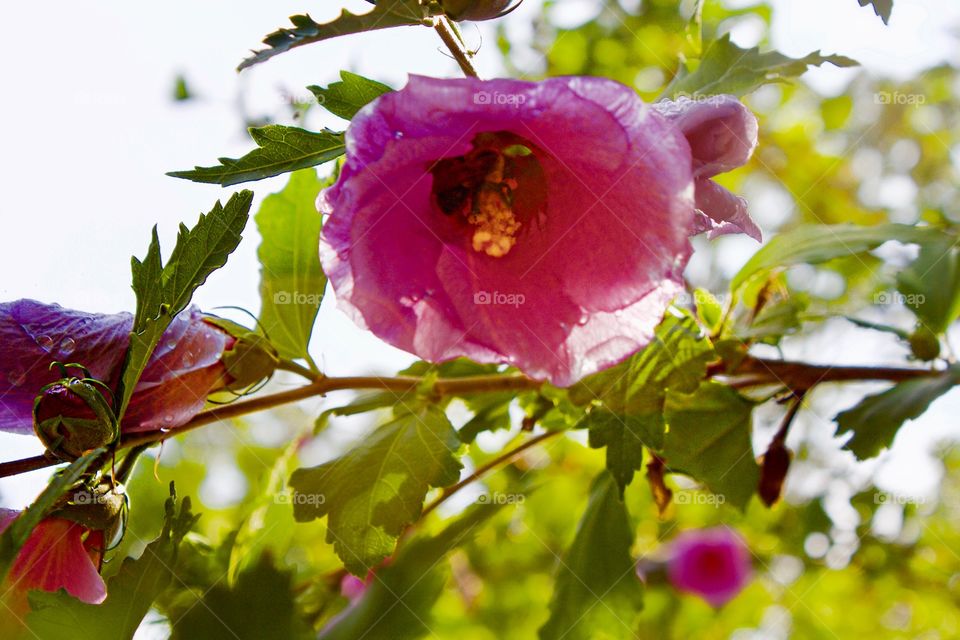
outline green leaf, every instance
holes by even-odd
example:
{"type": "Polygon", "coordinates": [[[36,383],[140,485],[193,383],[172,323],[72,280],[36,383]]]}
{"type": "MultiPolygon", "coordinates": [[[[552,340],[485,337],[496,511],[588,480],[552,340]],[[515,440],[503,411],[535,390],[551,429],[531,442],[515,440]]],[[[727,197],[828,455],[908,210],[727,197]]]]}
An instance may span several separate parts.
{"type": "Polygon", "coordinates": [[[780,297],[764,305],[747,327],[735,327],[736,336],[741,339],[756,340],[775,345],[779,343],[781,338],[786,335],[795,333],[803,326],[801,317],[809,305],[809,296],[802,293],[795,293],[787,297],[780,297]]]}
{"type": "Polygon", "coordinates": [[[684,473],[704,483],[711,491],[743,510],[759,483],[759,468],[755,460],[751,442],[751,415],[754,405],[732,389],[717,383],[706,382],[693,394],[672,393],[667,396],[665,417],[668,428],[662,453],[671,471],[684,473]]]}
{"type": "Polygon", "coordinates": [[[957,247],[955,238],[945,234],[940,237],[922,244],[917,259],[897,275],[897,287],[899,292],[903,294],[903,302],[933,334],[942,334],[960,315],[960,248],[957,247]]]}
{"type": "Polygon", "coordinates": [[[317,23],[308,15],[295,15],[290,17],[293,27],[280,29],[268,35],[263,41],[269,48],[257,51],[239,65],[238,70],[242,70],[298,47],[340,36],[400,26],[421,24],[430,15],[418,0],[380,0],[371,12],[359,15],[343,10],[338,18],[328,23],[317,23]]]}
{"type": "Polygon", "coordinates": [[[33,592],[29,597],[34,610],[28,617],[29,628],[38,640],[71,640],[75,638],[95,638],[99,640],[127,640],[133,636],[155,600],[174,581],[179,545],[200,517],[191,513],[190,498],[184,498],[177,511],[176,497],[173,493],[168,501],[166,521],[160,536],[146,547],[139,559],[126,558],[118,572],[108,583],[108,598],[99,605],[86,604],[62,592],[57,593],[33,592]]]}
{"type": "Polygon", "coordinates": [[[347,120],[351,120],[361,108],[383,94],[393,90],[390,86],[347,71],[340,71],[341,81],[332,83],[328,87],[312,86],[307,87],[315,96],[319,104],[332,114],[347,120]]]}
{"type": "Polygon", "coordinates": [[[551,614],[548,621],[540,630],[539,637],[544,640],[593,640],[597,638],[635,638],[634,620],[644,604],[642,584],[635,572],[635,564],[630,554],[633,532],[626,507],[620,498],[618,486],[609,473],[603,472],[594,480],[588,505],[571,546],[560,563],[550,607],[551,614]]]}
{"type": "Polygon", "coordinates": [[[772,269],[804,263],[814,264],[871,250],[888,241],[893,240],[904,243],[921,243],[941,233],[932,229],[900,224],[885,224],[873,226],[843,225],[813,225],[800,227],[776,236],[752,256],[731,281],[731,290],[736,290],[753,277],[772,269]]]}
{"type": "Polygon", "coordinates": [[[262,240],[258,252],[261,269],[260,293],[261,297],[260,325],[282,358],[310,360],[308,349],[311,335],[327,281],[320,264],[318,252],[321,218],[315,207],[315,201],[324,183],[318,179],[315,171],[311,169],[293,173],[284,189],[265,198],[255,218],[262,240]]]}
{"type": "Polygon", "coordinates": [[[362,576],[393,552],[396,540],[406,527],[419,517],[428,488],[447,486],[458,481],[461,465],[455,456],[460,444],[455,431],[442,411],[428,406],[415,413],[407,413],[380,427],[357,447],[340,457],[317,467],[296,470],[289,483],[295,491],[294,514],[298,521],[308,521],[328,515],[327,541],[334,544],[334,549],[350,572],[362,576]]]}
{"type": "Polygon", "coordinates": [[[843,446],[862,460],[877,456],[882,449],[890,447],[898,431],[905,421],[917,418],[925,412],[932,402],[949,391],[960,382],[960,366],[955,365],[941,374],[907,380],[879,394],[867,396],[856,406],[835,416],[838,427],[838,434],[853,433],[853,437],[843,446]]]}
{"type": "Polygon", "coordinates": [[[192,607],[183,615],[173,620],[172,640],[236,640],[240,638],[263,640],[293,640],[312,637],[297,610],[293,588],[293,576],[291,572],[283,571],[276,568],[269,556],[264,555],[248,570],[240,574],[236,584],[231,588],[224,584],[216,584],[207,591],[197,605],[192,607]]]}
{"type": "Polygon", "coordinates": [[[664,434],[664,422],[661,413],[651,413],[639,416],[619,415],[601,410],[593,410],[584,421],[589,431],[589,445],[594,448],[606,447],[606,467],[616,480],[621,492],[632,482],[635,472],[643,466],[643,445],[658,449],[662,446],[664,434]]]}
{"type": "Polygon", "coordinates": [[[107,452],[102,448],[91,451],[57,472],[51,479],[46,487],[32,504],[23,511],[0,535],[0,585],[2,585],[19,552],[34,529],[57,504],[63,495],[67,493],[97,459],[107,452]]]}
{"type": "Polygon", "coordinates": [[[890,19],[893,7],[893,0],[858,0],[860,6],[864,7],[868,5],[872,5],[875,14],[881,18],[884,24],[889,24],[889,19],[890,19]]]}
{"type": "Polygon", "coordinates": [[[359,601],[333,620],[320,634],[320,640],[412,640],[431,633],[428,625],[431,609],[442,593],[448,572],[441,560],[449,551],[469,541],[479,525],[499,511],[500,506],[487,504],[474,506],[435,537],[429,538],[424,537],[416,538],[403,546],[392,563],[375,574],[372,582],[359,601]]]}
{"type": "Polygon", "coordinates": [[[193,170],[175,171],[166,175],[196,182],[217,184],[229,186],[245,182],[258,180],[319,165],[337,158],[345,152],[343,134],[328,130],[314,132],[294,127],[279,125],[269,125],[249,129],[250,134],[258,148],[237,159],[219,158],[220,165],[211,167],[197,167],[193,170]]]}
{"type": "Polygon", "coordinates": [[[668,314],[657,329],[654,340],[647,347],[624,362],[587,378],[571,388],[570,397],[573,402],[597,405],[583,423],[590,429],[590,445],[596,448],[607,446],[607,466],[623,490],[633,479],[634,474],[643,464],[642,445],[659,449],[663,442],[664,423],[662,417],[664,399],[669,389],[688,392],[695,390],[706,375],[706,364],[716,358],[711,343],[702,333],[695,320],[689,316],[668,314]]]}
{"type": "Polygon", "coordinates": [[[137,383],[157,344],[174,317],[188,306],[195,290],[200,287],[213,272],[222,267],[238,245],[247,222],[253,194],[249,191],[242,191],[233,195],[224,207],[218,201],[210,213],[200,216],[197,224],[191,229],[181,224],[176,245],[166,265],[162,265],[156,227],[145,260],[132,259],[133,288],[137,298],[136,312],[121,379],[121,398],[119,416],[123,416],[137,383]]]}
{"type": "Polygon", "coordinates": [[[775,51],[761,53],[758,47],[743,49],[734,44],[727,33],[709,45],[702,57],[696,70],[690,73],[681,71],[665,90],[664,95],[670,97],[685,96],[707,96],[719,94],[731,94],[742,96],[765,84],[784,81],[802,75],[809,67],[830,63],[840,67],[856,66],[857,62],[847,57],[836,55],[823,55],[818,51],[799,59],[791,58],[775,51]]]}

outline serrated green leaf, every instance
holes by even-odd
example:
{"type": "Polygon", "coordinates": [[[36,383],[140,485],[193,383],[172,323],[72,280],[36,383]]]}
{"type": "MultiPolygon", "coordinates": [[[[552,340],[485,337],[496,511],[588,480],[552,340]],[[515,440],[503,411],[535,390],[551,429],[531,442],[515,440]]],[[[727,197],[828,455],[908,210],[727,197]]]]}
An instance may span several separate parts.
{"type": "Polygon", "coordinates": [[[661,455],[665,459],[670,471],[682,472],[702,482],[712,491],[736,507],[743,509],[758,485],[759,471],[751,444],[751,416],[754,405],[732,389],[717,383],[707,382],[692,394],[668,393],[665,409],[665,417],[668,427],[661,455]]]}
{"type": "Polygon", "coordinates": [[[598,409],[591,412],[585,419],[585,424],[589,431],[589,445],[594,448],[606,447],[606,467],[616,480],[621,492],[632,482],[635,472],[643,466],[643,445],[658,449],[663,446],[664,424],[662,414],[658,412],[635,416],[631,415],[620,415],[598,409]]]}
{"type": "Polygon", "coordinates": [[[320,264],[318,252],[321,218],[315,207],[315,201],[324,184],[312,169],[293,173],[284,189],[265,198],[255,218],[262,240],[259,248],[261,308],[259,318],[259,324],[282,358],[311,360],[308,349],[312,331],[325,289],[327,281],[320,264]]]}
{"type": "Polygon", "coordinates": [[[876,456],[885,448],[890,447],[898,431],[905,421],[917,418],[927,410],[931,403],[960,383],[960,366],[954,366],[940,374],[904,381],[882,393],[865,397],[858,405],[837,415],[835,419],[838,425],[837,435],[853,432],[853,437],[843,446],[862,460],[876,456]]]}
{"type": "Polygon", "coordinates": [[[906,243],[921,243],[934,237],[941,232],[932,229],[900,224],[889,224],[866,226],[845,224],[841,225],[820,225],[802,226],[776,236],[752,256],[731,281],[731,290],[737,290],[753,277],[772,269],[804,263],[814,264],[871,250],[890,240],[906,243]]]}
{"type": "Polygon", "coordinates": [[[884,24],[889,24],[889,20],[891,16],[893,7],[893,0],[858,0],[859,5],[863,7],[871,5],[876,15],[880,17],[884,24]]]}
{"type": "Polygon", "coordinates": [[[570,399],[576,403],[597,405],[582,424],[590,429],[590,445],[596,448],[607,446],[607,466],[619,484],[621,491],[633,480],[634,472],[643,465],[642,446],[658,448],[662,445],[664,428],[662,417],[664,399],[668,389],[694,391],[706,374],[706,364],[716,357],[710,340],[703,335],[695,320],[687,315],[668,314],[657,328],[654,340],[644,349],[620,364],[586,378],[571,388],[570,399]]]}
{"type": "Polygon", "coordinates": [[[203,594],[202,600],[183,615],[173,620],[172,640],[236,640],[240,638],[263,640],[294,640],[312,637],[296,608],[292,573],[275,568],[269,556],[263,556],[251,568],[240,574],[236,584],[231,588],[224,584],[216,584],[203,594]]]}
{"type": "Polygon", "coordinates": [[[461,465],[455,456],[460,444],[456,432],[442,411],[432,406],[413,413],[407,413],[380,427],[358,446],[337,459],[316,467],[297,470],[291,477],[290,486],[295,490],[294,515],[301,522],[328,516],[328,540],[349,571],[362,576],[392,553],[397,539],[407,525],[415,521],[421,513],[423,501],[429,488],[447,486],[458,481],[461,465]]]}
{"type": "Polygon", "coordinates": [[[550,605],[551,617],[540,630],[539,637],[543,640],[593,640],[597,638],[635,638],[634,619],[643,606],[643,591],[630,551],[633,540],[633,530],[616,482],[610,474],[604,471],[593,482],[589,502],[572,543],[560,564],[550,605]]]}
{"type": "Polygon", "coordinates": [[[100,640],[128,640],[132,638],[155,600],[174,580],[177,563],[177,550],[183,538],[200,517],[191,513],[189,499],[185,499],[177,511],[175,496],[168,500],[167,518],[160,536],[146,547],[139,559],[127,558],[117,574],[108,583],[108,598],[99,605],[86,604],[62,592],[57,593],[33,592],[30,596],[32,610],[27,619],[30,630],[37,640],[72,640],[76,638],[96,638],[100,640]]]}
{"type": "Polygon", "coordinates": [[[196,167],[192,170],[174,171],[166,175],[196,182],[217,184],[228,186],[262,179],[319,165],[337,158],[345,152],[343,134],[327,130],[314,132],[295,127],[279,125],[268,125],[249,129],[250,134],[258,148],[237,159],[219,158],[220,165],[211,167],[196,167]]]}
{"type": "Polygon", "coordinates": [[[34,529],[55,506],[62,496],[66,494],[96,460],[105,454],[106,450],[101,448],[87,453],[56,473],[45,488],[32,504],[23,511],[0,535],[0,584],[3,584],[19,552],[34,529]]]}
{"type": "Polygon", "coordinates": [[[390,86],[347,71],[340,71],[341,81],[332,83],[328,87],[315,86],[307,87],[315,96],[320,105],[333,114],[347,120],[351,120],[360,109],[381,95],[393,90],[390,86]]]}
{"type": "Polygon", "coordinates": [[[924,326],[935,334],[942,334],[960,315],[960,249],[955,238],[945,234],[940,237],[921,244],[917,259],[897,275],[897,287],[899,292],[903,294],[904,305],[913,312],[924,326]]]}
{"type": "Polygon", "coordinates": [[[840,67],[856,66],[857,62],[847,57],[836,55],[823,55],[818,51],[799,59],[790,58],[776,51],[760,52],[758,47],[743,49],[733,43],[728,32],[709,45],[703,55],[696,70],[690,73],[680,73],[663,92],[666,97],[689,96],[707,96],[719,94],[731,94],[742,96],[765,84],[784,81],[802,75],[809,67],[830,63],[840,67]]]}
{"type": "Polygon", "coordinates": [[[121,377],[119,418],[123,416],[138,381],[160,339],[174,317],[188,306],[195,290],[204,283],[211,273],[222,267],[238,245],[247,222],[253,194],[249,191],[242,191],[233,195],[224,207],[218,201],[208,214],[201,216],[192,230],[181,224],[176,245],[166,265],[162,265],[156,229],[144,260],[132,259],[133,288],[137,298],[136,312],[130,336],[130,342],[121,377]]]}
{"type": "Polygon", "coordinates": [[[340,36],[400,26],[421,24],[429,15],[419,0],[380,0],[370,12],[358,15],[344,9],[338,18],[328,23],[318,23],[307,15],[296,15],[289,17],[294,27],[279,29],[265,37],[263,43],[269,47],[256,52],[239,65],[238,70],[242,70],[298,47],[340,36]]]}
{"type": "Polygon", "coordinates": [[[332,621],[320,634],[320,640],[352,640],[360,637],[366,640],[411,640],[427,635],[431,631],[427,625],[432,607],[442,593],[448,572],[442,558],[451,550],[469,541],[479,525],[499,511],[501,506],[487,504],[474,506],[435,537],[419,537],[404,546],[390,565],[376,572],[371,583],[360,600],[332,621]]]}

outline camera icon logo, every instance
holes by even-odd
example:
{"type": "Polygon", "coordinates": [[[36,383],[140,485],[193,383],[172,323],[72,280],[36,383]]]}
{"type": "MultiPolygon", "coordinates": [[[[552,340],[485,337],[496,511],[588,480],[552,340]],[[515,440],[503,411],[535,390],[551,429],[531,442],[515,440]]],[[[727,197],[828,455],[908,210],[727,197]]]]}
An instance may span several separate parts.
{"type": "Polygon", "coordinates": [[[281,291],[274,294],[274,304],[290,304],[292,301],[292,297],[290,293],[285,291],[281,291]]]}
{"type": "Polygon", "coordinates": [[[491,103],[491,93],[484,91],[479,91],[474,94],[473,99],[473,103],[480,105],[486,105],[491,103]]]}
{"type": "Polygon", "coordinates": [[[474,304],[481,305],[488,305],[492,304],[492,297],[490,293],[485,291],[479,291],[474,293],[474,304]]]}

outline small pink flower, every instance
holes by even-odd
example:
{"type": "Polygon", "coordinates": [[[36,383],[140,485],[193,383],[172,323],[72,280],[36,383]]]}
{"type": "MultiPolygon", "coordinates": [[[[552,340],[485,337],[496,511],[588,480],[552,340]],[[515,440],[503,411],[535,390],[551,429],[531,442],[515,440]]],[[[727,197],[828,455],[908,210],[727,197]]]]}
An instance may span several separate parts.
{"type": "Polygon", "coordinates": [[[670,582],[679,590],[698,595],[715,607],[719,607],[737,595],[749,582],[752,576],[750,552],[741,538],[733,531],[725,527],[686,531],[676,537],[670,547],[670,556],[667,562],[667,572],[670,582]]]}
{"type": "Polygon", "coordinates": [[[348,599],[351,603],[360,598],[365,592],[368,587],[373,575],[371,571],[366,581],[351,574],[345,574],[341,580],[340,587],[341,595],[348,599]]]}
{"type": "Polygon", "coordinates": [[[329,217],[322,230],[320,257],[342,308],[357,323],[393,345],[434,362],[465,356],[481,362],[511,363],[531,376],[564,385],[615,363],[648,344],[670,301],[682,290],[682,273],[692,251],[687,237],[700,231],[759,233],[746,214],[743,202],[708,179],[745,162],[756,143],[756,120],[737,99],[726,95],[709,102],[644,104],[632,89],[610,80],[584,77],[551,78],[541,82],[466,79],[448,80],[412,76],[406,88],[383,95],[356,115],[347,132],[347,158],[336,184],[322,193],[317,207],[329,217]]]}
{"type": "MultiPolygon", "coordinates": [[[[90,604],[100,604],[106,597],[106,587],[98,569],[104,545],[103,533],[91,531],[79,524],[62,518],[49,518],[44,520],[35,528],[18,554],[7,578],[7,585],[0,587],[5,592],[9,590],[23,598],[30,589],[54,592],[64,589],[72,596],[90,604]]],[[[0,533],[20,514],[15,511],[0,509],[0,533]]]]}

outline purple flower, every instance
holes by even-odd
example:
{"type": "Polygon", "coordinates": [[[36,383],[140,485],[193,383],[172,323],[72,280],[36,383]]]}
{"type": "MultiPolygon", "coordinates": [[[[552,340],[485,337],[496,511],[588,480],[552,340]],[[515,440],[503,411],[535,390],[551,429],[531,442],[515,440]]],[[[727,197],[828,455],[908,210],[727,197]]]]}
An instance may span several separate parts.
{"type": "MultiPolygon", "coordinates": [[[[94,314],[71,310],[30,300],[20,300],[0,305],[0,431],[26,434],[34,431],[32,411],[35,399],[44,387],[60,379],[62,373],[49,369],[52,362],[77,363],[86,368],[92,377],[116,390],[133,320],[131,314],[94,314]]],[[[152,430],[177,427],[187,422],[203,408],[207,395],[231,382],[220,356],[234,344],[234,338],[206,321],[197,309],[191,308],[178,315],[164,334],[135,390],[121,426],[124,432],[152,430]]],[[[52,418],[58,409],[67,412],[76,407],[78,420],[94,416],[61,386],[53,386],[40,408],[42,418],[52,418]]]]}
{"type": "Polygon", "coordinates": [[[320,256],[342,309],[358,323],[391,344],[434,362],[465,356],[478,361],[513,364],[530,375],[564,385],[617,362],[647,344],[671,299],[682,290],[681,275],[691,251],[687,236],[711,227],[748,226],[737,209],[706,178],[744,161],[755,143],[756,126],[746,126],[752,117],[734,98],[723,98],[722,109],[702,102],[688,107],[646,106],[629,87],[600,78],[554,78],[537,83],[508,80],[443,80],[413,76],[403,90],[387,93],[359,112],[347,132],[347,160],[336,184],[322,193],[317,206],[330,217],[322,231],[320,256]],[[730,124],[741,123],[745,140],[726,133],[730,124]]]}
{"type": "Polygon", "coordinates": [[[677,536],[671,544],[670,557],[667,563],[667,572],[670,582],[679,590],[699,595],[715,607],[719,607],[737,595],[749,582],[752,576],[750,552],[741,538],[733,531],[725,527],[686,531],[677,536]]]}

